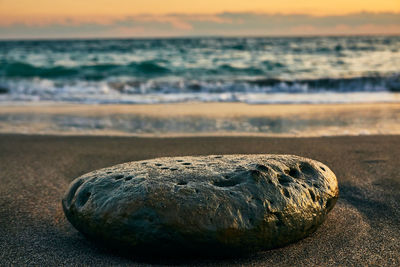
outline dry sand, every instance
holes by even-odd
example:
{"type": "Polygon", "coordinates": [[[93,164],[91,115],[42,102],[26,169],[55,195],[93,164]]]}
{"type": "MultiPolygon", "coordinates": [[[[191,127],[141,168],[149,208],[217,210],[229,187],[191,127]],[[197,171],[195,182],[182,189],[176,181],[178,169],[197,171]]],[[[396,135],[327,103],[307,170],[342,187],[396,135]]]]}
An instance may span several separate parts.
{"type": "Polygon", "coordinates": [[[0,135],[0,265],[34,265],[47,266],[70,265],[127,265],[170,264],[264,266],[363,266],[368,265],[385,266],[400,266],[400,136],[376,136],[309,138],[215,137],[168,138],[78,137],[0,135]],[[337,174],[340,188],[340,198],[327,220],[313,235],[299,242],[280,249],[262,252],[248,257],[225,259],[173,259],[135,258],[108,251],[88,241],[67,222],[62,211],[60,201],[70,182],[76,177],[92,170],[124,162],[164,156],[217,154],[230,154],[234,153],[288,153],[312,158],[325,163],[337,174]]]}

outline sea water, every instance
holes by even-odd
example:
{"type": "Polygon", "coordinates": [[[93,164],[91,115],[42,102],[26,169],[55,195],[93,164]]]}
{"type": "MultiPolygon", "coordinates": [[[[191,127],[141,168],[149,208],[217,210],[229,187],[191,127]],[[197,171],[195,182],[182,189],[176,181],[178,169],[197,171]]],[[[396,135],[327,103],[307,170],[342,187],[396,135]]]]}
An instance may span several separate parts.
{"type": "Polygon", "coordinates": [[[21,102],[56,102],[105,104],[116,103],[133,104],[138,103],[169,103],[194,101],[207,102],[222,102],[269,103],[340,103],[373,102],[399,102],[399,96],[395,93],[400,91],[400,36],[359,36],[353,37],[239,38],[223,38],[94,40],[0,41],[0,103],[21,102]]]}

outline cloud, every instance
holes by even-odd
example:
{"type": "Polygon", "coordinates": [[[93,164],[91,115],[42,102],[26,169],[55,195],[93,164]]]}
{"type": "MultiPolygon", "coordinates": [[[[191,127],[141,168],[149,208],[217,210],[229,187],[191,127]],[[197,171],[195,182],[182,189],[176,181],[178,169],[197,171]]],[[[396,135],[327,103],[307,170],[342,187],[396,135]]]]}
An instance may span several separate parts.
{"type": "Polygon", "coordinates": [[[400,13],[363,13],[329,16],[316,16],[300,14],[290,14],[234,13],[222,13],[213,15],[207,14],[188,15],[184,14],[154,15],[145,14],[141,15],[112,17],[108,16],[62,17],[0,17],[0,38],[75,38],[136,37],[201,36],[240,36],[313,35],[366,34],[400,34],[400,13]]]}

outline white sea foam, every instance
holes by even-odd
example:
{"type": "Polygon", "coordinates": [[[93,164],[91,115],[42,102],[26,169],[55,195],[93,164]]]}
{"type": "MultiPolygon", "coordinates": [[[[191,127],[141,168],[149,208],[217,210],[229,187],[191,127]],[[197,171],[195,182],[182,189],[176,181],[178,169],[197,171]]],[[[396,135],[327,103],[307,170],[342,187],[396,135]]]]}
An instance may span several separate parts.
{"type": "Polygon", "coordinates": [[[338,81],[336,90],[329,90],[322,85],[318,88],[311,88],[309,84],[262,81],[258,83],[230,82],[186,82],[178,78],[165,80],[149,80],[145,82],[135,82],[122,80],[100,81],[58,81],[47,79],[34,78],[28,79],[11,80],[0,82],[1,86],[10,90],[6,93],[0,94],[0,102],[7,102],[46,101],[99,104],[143,104],[189,102],[240,102],[252,104],[295,104],[306,103],[310,104],[327,103],[360,103],[383,102],[400,102],[399,93],[388,91],[386,87],[379,83],[373,84],[361,79],[349,82],[347,88],[338,81]],[[357,85],[362,89],[357,91],[357,85]],[[266,85],[262,83],[271,83],[266,85]]]}

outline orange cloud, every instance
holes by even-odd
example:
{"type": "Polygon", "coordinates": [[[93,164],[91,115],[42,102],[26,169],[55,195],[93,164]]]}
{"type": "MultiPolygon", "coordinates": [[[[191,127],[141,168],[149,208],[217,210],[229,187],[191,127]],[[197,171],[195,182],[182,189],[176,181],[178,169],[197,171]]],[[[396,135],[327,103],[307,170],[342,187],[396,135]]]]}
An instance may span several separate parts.
{"type": "Polygon", "coordinates": [[[31,27],[35,26],[40,27],[57,24],[60,25],[67,25],[76,26],[91,23],[101,25],[109,25],[120,19],[120,17],[106,16],[2,16],[0,19],[0,26],[4,27],[8,27],[14,25],[25,25],[31,27]]]}
{"type": "Polygon", "coordinates": [[[290,28],[286,33],[286,35],[292,35],[296,34],[305,35],[360,35],[378,34],[387,35],[387,34],[392,35],[400,34],[400,25],[393,24],[389,25],[381,25],[367,24],[356,26],[352,26],[343,24],[339,24],[332,27],[321,27],[310,25],[302,25],[295,27],[290,28]]]}
{"type": "Polygon", "coordinates": [[[212,15],[208,14],[196,14],[192,15],[182,14],[155,15],[117,16],[32,16],[14,17],[6,16],[0,17],[0,39],[11,38],[39,38],[46,37],[51,38],[98,37],[104,38],[111,37],[128,37],[187,36],[205,36],[209,35],[232,36],[247,36],[256,35],[260,36],[293,35],[329,35],[352,34],[400,34],[400,13],[358,13],[346,15],[329,16],[293,15],[253,13],[221,13],[212,15]]]}
{"type": "Polygon", "coordinates": [[[145,15],[142,15],[138,16],[133,16],[129,18],[133,20],[140,22],[154,22],[169,23],[175,27],[173,28],[184,30],[191,30],[192,26],[187,22],[175,16],[163,16],[145,15]]]}
{"type": "Polygon", "coordinates": [[[222,18],[217,15],[212,15],[197,14],[193,15],[148,15],[126,16],[4,16],[0,17],[0,26],[7,27],[14,25],[23,25],[31,27],[38,26],[36,27],[41,27],[49,25],[61,25],[78,26],[84,24],[89,24],[89,23],[101,25],[110,25],[118,21],[123,21],[152,22],[168,23],[172,25],[177,29],[188,30],[192,29],[190,22],[198,21],[220,23],[230,23],[233,21],[226,18],[222,18]]]}

